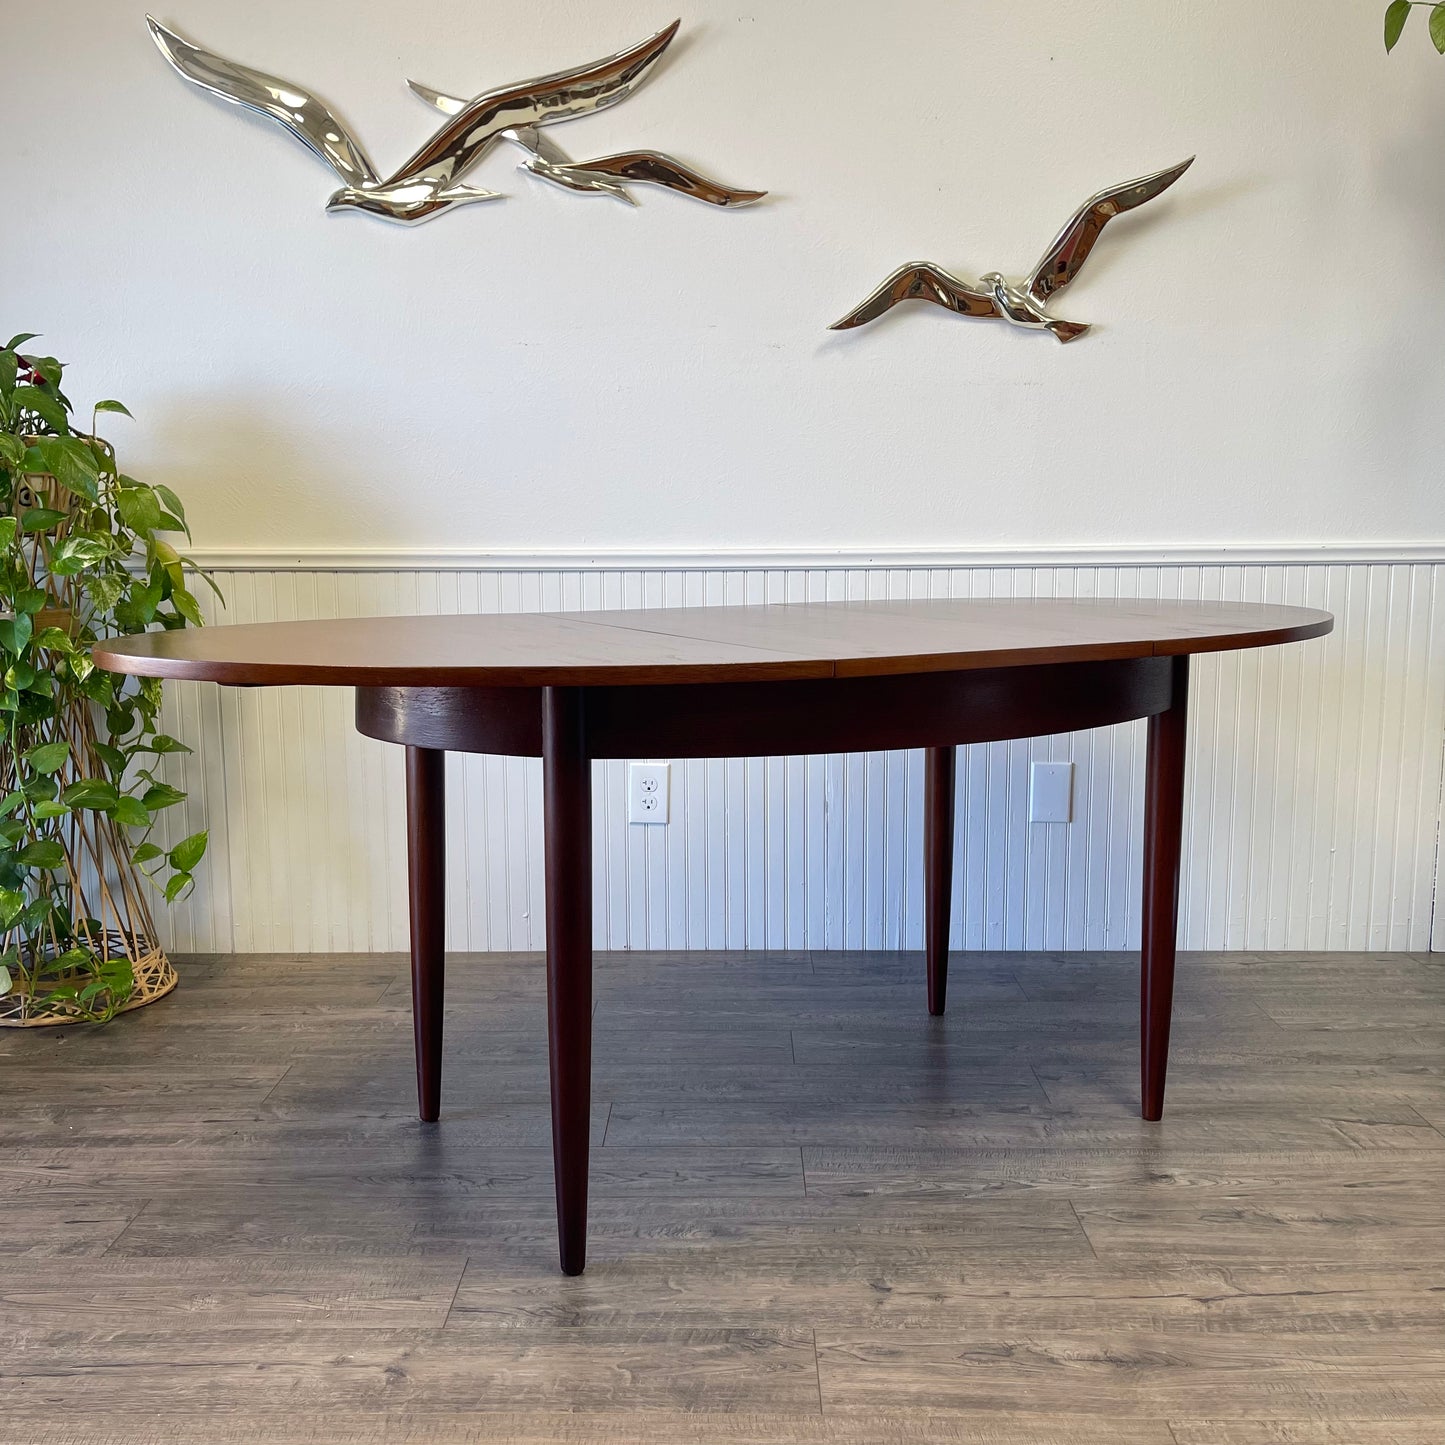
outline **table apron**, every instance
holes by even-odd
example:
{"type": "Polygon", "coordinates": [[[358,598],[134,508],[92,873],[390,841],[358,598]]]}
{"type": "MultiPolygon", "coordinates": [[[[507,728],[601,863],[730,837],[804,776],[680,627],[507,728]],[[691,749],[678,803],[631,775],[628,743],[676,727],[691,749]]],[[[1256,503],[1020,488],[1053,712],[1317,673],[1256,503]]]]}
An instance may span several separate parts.
{"type": "MultiPolygon", "coordinates": [[[[587,752],[592,758],[769,756],[902,749],[1029,737],[1087,729],[1157,715],[1171,707],[1173,684],[1172,658],[1153,657],[803,681],[582,687],[587,752]]],[[[357,687],[356,726],[366,736],[409,746],[450,751],[536,757],[542,754],[542,688],[357,687]]]]}

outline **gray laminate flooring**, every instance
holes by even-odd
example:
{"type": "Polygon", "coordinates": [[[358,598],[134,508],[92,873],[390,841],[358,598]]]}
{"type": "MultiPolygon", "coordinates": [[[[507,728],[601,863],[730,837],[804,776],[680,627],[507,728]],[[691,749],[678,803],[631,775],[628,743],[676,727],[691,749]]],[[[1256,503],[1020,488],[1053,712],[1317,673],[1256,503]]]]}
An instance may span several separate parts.
{"type": "Polygon", "coordinates": [[[598,961],[591,1257],[583,1278],[556,1273],[541,965],[532,955],[452,958],[442,1123],[416,1121],[405,965],[394,956],[186,959],[175,995],[103,1028],[0,1032],[0,1437],[4,1444],[594,1442],[1052,1445],[1436,1445],[1445,1434],[1445,956],[1201,954],[1182,958],[1170,1090],[1162,1125],[1137,1118],[1135,961],[1120,955],[955,955],[948,1017],[927,1018],[917,954],[604,955],[598,961]]]}

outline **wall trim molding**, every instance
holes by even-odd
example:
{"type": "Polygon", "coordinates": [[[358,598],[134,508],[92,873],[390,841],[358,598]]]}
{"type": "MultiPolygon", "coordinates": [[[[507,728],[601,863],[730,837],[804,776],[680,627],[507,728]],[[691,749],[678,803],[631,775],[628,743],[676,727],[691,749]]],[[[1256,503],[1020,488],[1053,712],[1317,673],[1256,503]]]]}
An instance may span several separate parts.
{"type": "Polygon", "coordinates": [[[620,571],[633,570],[743,571],[753,569],[829,569],[929,570],[933,569],[1262,565],[1445,564],[1445,539],[1430,542],[1389,542],[1150,544],[1106,547],[1087,545],[1031,547],[919,548],[790,548],[700,549],[656,547],[643,549],[500,549],[404,547],[204,547],[194,550],[194,561],[208,570],[222,572],[620,571]]]}

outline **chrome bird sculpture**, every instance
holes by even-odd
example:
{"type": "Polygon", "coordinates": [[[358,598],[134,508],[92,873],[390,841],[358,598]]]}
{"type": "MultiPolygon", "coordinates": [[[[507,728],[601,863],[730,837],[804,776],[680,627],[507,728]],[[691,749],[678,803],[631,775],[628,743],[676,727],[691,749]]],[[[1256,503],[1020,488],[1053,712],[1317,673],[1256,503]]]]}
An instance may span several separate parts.
{"type": "Polygon", "coordinates": [[[323,102],[298,85],[227,60],[197,47],[148,16],[147,23],[160,52],[184,79],[218,97],[276,120],[335,170],[343,184],[328,200],[326,210],[356,209],[409,225],[425,221],[459,204],[501,199],[497,192],[462,184],[462,175],[486,153],[499,137],[516,130],[535,134],[540,127],[594,113],[628,98],[678,31],[677,21],[643,42],[606,59],[485,93],[461,106],[415,154],[390,176],[381,177],[359,144],[323,102]]]}
{"type": "MultiPolygon", "coordinates": [[[[672,157],[653,150],[622,152],[583,162],[572,162],[563,151],[534,125],[511,128],[503,134],[528,154],[521,168],[568,190],[612,195],[631,205],[637,204],[623,182],[653,184],[720,207],[739,207],[761,200],[768,192],[727,187],[705,176],[672,157]]],[[[448,115],[459,115],[471,102],[438,91],[408,79],[408,87],[424,101],[448,115]]]]}
{"type": "Polygon", "coordinates": [[[903,300],[927,300],[964,316],[1001,319],[1024,328],[1050,331],[1062,344],[1075,340],[1089,330],[1089,325],[1054,318],[1045,311],[1046,304],[1078,275],[1108,221],[1157,197],[1183,175],[1195,158],[1191,157],[1180,164],[1096,194],[1084,203],[1060,232],[1028,278],[1015,284],[996,271],[981,275],[977,286],[971,286],[933,263],[911,263],[897,269],[868,298],[829,328],[833,330],[852,329],[874,320],[903,300]]]}

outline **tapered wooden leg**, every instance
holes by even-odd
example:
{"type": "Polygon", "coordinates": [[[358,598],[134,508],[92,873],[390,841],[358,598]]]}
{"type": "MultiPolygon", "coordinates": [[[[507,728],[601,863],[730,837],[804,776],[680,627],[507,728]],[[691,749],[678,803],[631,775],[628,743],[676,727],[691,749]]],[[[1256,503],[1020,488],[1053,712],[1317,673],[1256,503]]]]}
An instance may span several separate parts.
{"type": "Polygon", "coordinates": [[[927,985],[927,1007],[930,1015],[942,1015],[945,1010],[948,975],[948,953],[954,852],[956,751],[954,746],[926,748],[925,753],[924,807],[925,811],[925,946],[927,985]]]}
{"type": "Polygon", "coordinates": [[[406,780],[412,992],[419,1115],[426,1122],[439,1118],[443,1036],[445,892],[445,753],[439,750],[409,746],[406,750],[406,780]]]}
{"type": "Polygon", "coordinates": [[[580,1275],[585,1265],[589,1157],[592,983],[591,779],[585,732],[584,694],[577,688],[543,688],[543,705],[546,927],[549,1047],[554,1165],[561,1270],[568,1275],[580,1275]]]}
{"type": "Polygon", "coordinates": [[[1146,768],[1141,983],[1141,1056],[1142,1116],[1155,1122],[1162,1117],[1167,1068],[1175,964],[1184,794],[1188,675],[1188,656],[1172,659],[1172,706],[1149,719],[1146,768]]]}

